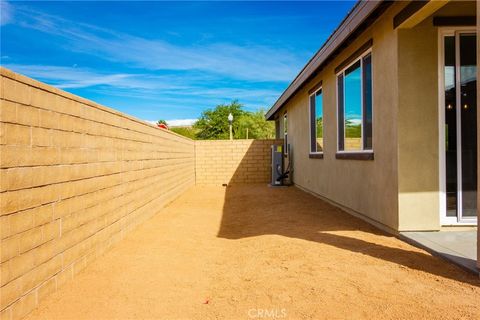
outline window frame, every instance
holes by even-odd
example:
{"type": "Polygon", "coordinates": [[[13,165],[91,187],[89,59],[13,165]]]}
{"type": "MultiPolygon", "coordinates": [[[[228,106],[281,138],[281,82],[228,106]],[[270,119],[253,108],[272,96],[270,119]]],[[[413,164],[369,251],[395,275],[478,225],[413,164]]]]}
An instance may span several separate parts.
{"type": "Polygon", "coordinates": [[[278,116],[275,120],[275,139],[281,139],[281,134],[280,130],[281,128],[280,123],[280,119],[278,116]]]}
{"type": "MultiPolygon", "coordinates": [[[[374,87],[373,62],[372,48],[369,48],[359,55],[352,61],[335,74],[336,100],[336,114],[337,150],[337,154],[341,154],[338,158],[345,159],[342,154],[373,154],[374,150],[374,143],[373,139],[374,135],[374,115],[375,117],[373,98],[374,87]],[[362,121],[361,138],[361,149],[355,150],[340,150],[339,131],[339,92],[338,79],[340,75],[343,76],[343,114],[343,121],[345,122],[345,71],[355,64],[360,61],[361,81],[361,117],[362,121]],[[364,57],[368,56],[370,55],[371,76],[372,108],[372,145],[371,149],[365,149],[364,140],[364,132],[365,128],[364,123],[364,103],[365,101],[364,96],[363,61],[364,57]]],[[[345,145],[345,123],[343,126],[343,131],[344,147],[345,145]]],[[[371,160],[368,156],[366,160],[371,160]]]]}
{"type": "MultiPolygon", "coordinates": [[[[314,95],[316,99],[316,96],[319,91],[321,91],[322,97],[322,106],[323,104],[323,96],[324,92],[322,86],[317,87],[319,88],[315,88],[315,90],[308,95],[309,106],[308,110],[309,116],[309,155],[314,157],[311,158],[324,158],[322,157],[317,157],[323,155],[325,151],[312,151],[312,118],[312,114],[311,97],[314,95]]],[[[324,108],[322,108],[322,125],[324,128],[324,108]]],[[[324,144],[324,138],[325,134],[323,132],[323,136],[322,138],[324,144]]],[[[316,102],[315,104],[315,117],[316,115],[316,102]]],[[[316,131],[316,118],[315,120],[315,133],[316,131]]]]}
{"type": "Polygon", "coordinates": [[[288,118],[287,111],[285,111],[283,115],[283,134],[284,144],[284,148],[283,152],[284,156],[288,156],[288,118]]]}

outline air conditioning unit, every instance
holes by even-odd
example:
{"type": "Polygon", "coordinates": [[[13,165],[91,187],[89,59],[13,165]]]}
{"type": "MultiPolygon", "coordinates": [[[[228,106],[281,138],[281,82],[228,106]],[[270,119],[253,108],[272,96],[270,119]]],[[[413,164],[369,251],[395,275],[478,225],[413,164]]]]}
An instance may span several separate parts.
{"type": "Polygon", "coordinates": [[[273,144],[271,148],[272,148],[272,180],[270,184],[273,188],[274,187],[288,186],[292,184],[291,176],[292,172],[292,156],[290,148],[290,144],[286,144],[287,152],[285,152],[285,146],[277,144],[273,144]]]}
{"type": "Polygon", "coordinates": [[[284,164],[283,158],[284,156],[283,145],[272,145],[271,148],[271,157],[272,161],[271,168],[271,186],[283,186],[284,172],[284,168],[283,164],[284,164]]]}

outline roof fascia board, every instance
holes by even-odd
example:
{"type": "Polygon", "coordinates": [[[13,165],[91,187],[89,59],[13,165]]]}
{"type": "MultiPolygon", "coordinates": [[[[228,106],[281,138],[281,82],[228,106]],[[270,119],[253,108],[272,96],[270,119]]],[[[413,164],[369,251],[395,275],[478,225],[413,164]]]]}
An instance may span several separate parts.
{"type": "Polygon", "coordinates": [[[279,98],[265,116],[267,120],[272,120],[274,115],[286,102],[308,79],[328,58],[348,37],[353,32],[359,27],[361,23],[365,21],[370,14],[383,2],[381,1],[360,1],[353,10],[341,24],[322,47],[304,67],[297,76],[279,98]]]}
{"type": "Polygon", "coordinates": [[[451,0],[431,0],[429,1],[414,1],[410,2],[407,6],[394,17],[393,22],[394,29],[398,28],[401,29],[406,29],[415,27],[417,25],[432,14],[447,4],[451,0]]]}
{"type": "Polygon", "coordinates": [[[429,1],[427,0],[423,0],[421,1],[412,1],[405,6],[398,14],[396,14],[393,20],[393,25],[394,29],[400,26],[407,21],[414,15],[422,8],[427,5],[429,1]]]}

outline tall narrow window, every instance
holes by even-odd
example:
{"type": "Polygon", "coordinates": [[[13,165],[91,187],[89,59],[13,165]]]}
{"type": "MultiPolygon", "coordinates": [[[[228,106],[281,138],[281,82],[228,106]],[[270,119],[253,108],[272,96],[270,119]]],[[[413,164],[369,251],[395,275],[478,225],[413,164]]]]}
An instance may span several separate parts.
{"type": "Polygon", "coordinates": [[[445,116],[445,151],[446,179],[446,197],[447,217],[457,217],[458,188],[457,145],[457,128],[456,85],[456,80],[455,67],[456,63],[455,40],[455,35],[444,37],[444,76],[445,116]]]}
{"type": "Polygon", "coordinates": [[[277,139],[281,139],[280,130],[280,120],[278,117],[275,121],[275,138],[277,139]]]}
{"type": "Polygon", "coordinates": [[[344,85],[343,78],[344,78],[343,74],[339,74],[337,79],[338,93],[338,146],[338,150],[344,150],[344,116],[344,97],[343,93],[344,85]]]}
{"type": "Polygon", "coordinates": [[[310,153],[319,153],[323,152],[323,144],[324,146],[323,137],[323,99],[322,88],[310,95],[310,153]]]}
{"type": "Polygon", "coordinates": [[[288,155],[288,138],[287,140],[288,134],[288,124],[287,113],[285,113],[284,116],[283,126],[284,132],[284,154],[287,155],[288,155]]]}
{"type": "Polygon", "coordinates": [[[362,73],[363,90],[363,146],[365,150],[373,150],[373,125],[372,102],[372,84],[371,55],[367,55],[367,56],[363,58],[363,75],[362,73]]]}
{"type": "Polygon", "coordinates": [[[371,151],[373,148],[373,123],[372,100],[372,79],[371,54],[367,53],[353,63],[337,75],[338,103],[338,151],[371,151]]]}

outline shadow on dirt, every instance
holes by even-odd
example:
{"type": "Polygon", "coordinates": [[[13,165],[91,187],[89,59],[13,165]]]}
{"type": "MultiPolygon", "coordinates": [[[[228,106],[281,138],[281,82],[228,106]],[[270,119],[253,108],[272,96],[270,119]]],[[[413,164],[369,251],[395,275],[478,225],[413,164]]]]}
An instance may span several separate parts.
{"type": "MultiPolygon", "coordinates": [[[[282,188],[269,188],[266,183],[243,185],[231,184],[227,187],[221,224],[217,236],[228,239],[238,239],[263,235],[278,235],[321,243],[402,265],[406,267],[473,285],[480,286],[480,280],[473,275],[462,270],[427,253],[396,248],[382,245],[382,238],[392,236],[322,200],[317,198],[294,187],[282,188]],[[336,231],[360,231],[378,237],[378,241],[371,242],[352,236],[332,234],[336,231]]],[[[236,174],[241,175],[248,171],[249,159],[254,159],[254,154],[247,154],[236,174]]],[[[239,178],[234,176],[231,181],[239,178]]]]}

